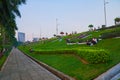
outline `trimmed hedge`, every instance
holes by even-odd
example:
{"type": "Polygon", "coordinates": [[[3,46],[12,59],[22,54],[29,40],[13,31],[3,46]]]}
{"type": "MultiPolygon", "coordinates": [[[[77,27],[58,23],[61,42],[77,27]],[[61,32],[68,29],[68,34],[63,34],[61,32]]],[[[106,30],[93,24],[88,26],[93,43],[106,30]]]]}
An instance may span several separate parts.
{"type": "Polygon", "coordinates": [[[120,37],[120,32],[113,32],[109,33],[106,33],[102,34],[101,38],[104,39],[117,37],[120,37]]]}
{"type": "Polygon", "coordinates": [[[42,50],[40,51],[35,51],[32,53],[41,54],[75,54],[76,52],[76,50],[44,50],[46,51],[42,50]]]}
{"type": "Polygon", "coordinates": [[[102,34],[101,33],[101,38],[104,39],[117,37],[120,37],[120,28],[117,28],[111,31],[107,32],[106,32],[102,34]]]}
{"type": "Polygon", "coordinates": [[[39,51],[35,51],[32,53],[39,54],[74,54],[79,56],[84,59],[88,62],[94,64],[101,63],[105,63],[109,61],[110,60],[110,56],[108,52],[106,50],[100,49],[83,49],[85,48],[81,49],[77,50],[79,49],[74,50],[76,49],[70,50],[53,50],[41,51],[43,50],[39,51]]]}
{"type": "Polygon", "coordinates": [[[78,50],[77,54],[82,58],[83,58],[88,61],[88,62],[93,64],[102,63],[108,62],[110,60],[110,56],[108,52],[102,49],[98,50],[84,49],[82,50],[78,50]]]}
{"type": "MultiPolygon", "coordinates": [[[[61,49],[57,50],[53,49],[47,50],[38,50],[40,51],[36,50],[33,50],[33,52],[30,52],[28,48],[25,49],[25,53],[38,54],[73,54],[79,56],[79,57],[84,59],[85,60],[89,63],[94,64],[101,63],[105,63],[109,61],[110,59],[111,61],[109,52],[103,49],[95,48],[85,48],[87,47],[83,48],[77,49],[79,48],[71,49],[61,49]]],[[[23,49],[19,47],[21,50],[23,49]]]]}

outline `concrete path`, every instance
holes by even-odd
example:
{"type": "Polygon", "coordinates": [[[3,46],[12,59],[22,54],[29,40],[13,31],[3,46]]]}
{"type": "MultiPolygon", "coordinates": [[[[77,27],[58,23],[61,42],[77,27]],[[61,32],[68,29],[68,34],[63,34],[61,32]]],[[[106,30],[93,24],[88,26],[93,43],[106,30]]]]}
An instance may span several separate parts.
{"type": "Polygon", "coordinates": [[[17,49],[13,49],[11,52],[11,53],[6,62],[0,73],[0,80],[62,80],[60,79],[56,76],[44,68],[42,67],[38,64],[32,60],[28,57],[26,56],[21,52],[17,49]]]}

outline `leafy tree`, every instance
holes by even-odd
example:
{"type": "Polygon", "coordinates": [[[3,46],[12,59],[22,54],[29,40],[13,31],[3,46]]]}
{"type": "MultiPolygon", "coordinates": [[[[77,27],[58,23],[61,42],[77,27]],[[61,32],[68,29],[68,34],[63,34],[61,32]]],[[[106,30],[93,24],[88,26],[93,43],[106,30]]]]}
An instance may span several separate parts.
{"type": "Polygon", "coordinates": [[[88,27],[91,29],[89,30],[93,30],[93,26],[94,27],[91,23],[88,27]]]}
{"type": "Polygon", "coordinates": [[[117,16],[114,20],[116,26],[118,22],[119,24],[120,22],[120,18],[118,17],[117,16]]]}
{"type": "Polygon", "coordinates": [[[0,44],[1,45],[5,45],[10,42],[13,43],[13,41],[16,41],[15,36],[15,30],[17,30],[17,28],[15,18],[17,16],[21,17],[18,7],[20,6],[18,5],[25,4],[26,0],[0,0],[0,28],[1,32],[0,30],[1,35],[0,36],[0,42],[3,44],[0,44]]]}

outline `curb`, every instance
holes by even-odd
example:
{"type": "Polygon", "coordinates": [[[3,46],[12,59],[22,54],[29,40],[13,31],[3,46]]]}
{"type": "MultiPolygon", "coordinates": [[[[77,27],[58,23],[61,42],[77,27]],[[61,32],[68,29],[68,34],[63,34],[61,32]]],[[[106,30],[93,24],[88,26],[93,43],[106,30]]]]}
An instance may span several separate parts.
{"type": "Polygon", "coordinates": [[[119,73],[120,73],[120,63],[119,63],[113,67],[99,76],[93,80],[110,80],[114,77],[119,73]]]}
{"type": "Polygon", "coordinates": [[[29,55],[22,52],[22,53],[30,58],[43,67],[58,77],[63,80],[77,80],[73,78],[55,69],[42,62],[37,60],[29,55]]]}
{"type": "Polygon", "coordinates": [[[110,80],[119,80],[120,78],[120,73],[116,75],[110,80]]]}

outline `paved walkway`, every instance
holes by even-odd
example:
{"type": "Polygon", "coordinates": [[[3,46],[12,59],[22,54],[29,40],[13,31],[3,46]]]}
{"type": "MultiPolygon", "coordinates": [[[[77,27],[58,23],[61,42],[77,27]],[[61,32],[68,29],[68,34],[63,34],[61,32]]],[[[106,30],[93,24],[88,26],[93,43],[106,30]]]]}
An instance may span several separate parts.
{"type": "Polygon", "coordinates": [[[62,80],[60,79],[50,72],[42,67],[38,64],[26,56],[21,52],[17,49],[13,49],[11,52],[10,56],[8,58],[7,62],[5,64],[3,69],[1,70],[0,75],[0,80],[62,80]]]}

